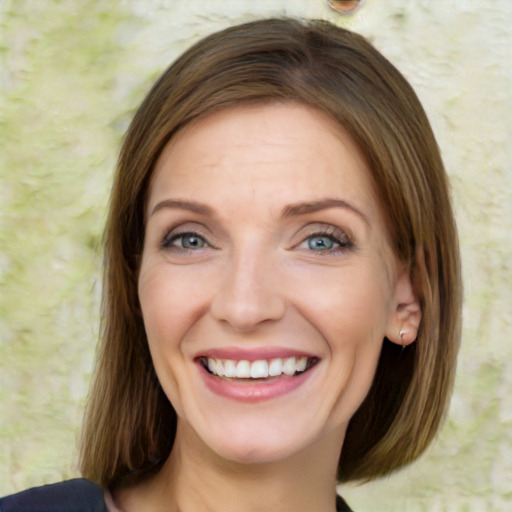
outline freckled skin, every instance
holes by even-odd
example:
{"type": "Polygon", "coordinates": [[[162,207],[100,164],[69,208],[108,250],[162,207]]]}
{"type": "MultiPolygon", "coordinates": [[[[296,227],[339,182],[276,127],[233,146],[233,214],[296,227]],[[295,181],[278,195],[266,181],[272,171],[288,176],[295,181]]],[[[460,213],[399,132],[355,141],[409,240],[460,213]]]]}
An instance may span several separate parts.
{"type": "Polygon", "coordinates": [[[150,188],[147,229],[139,280],[139,295],[150,348],[158,378],[179,416],[175,450],[195,452],[241,464],[255,463],[271,465],[295,455],[317,453],[337,458],[348,422],[366,395],[373,377],[384,336],[395,340],[401,326],[400,305],[411,292],[409,278],[393,254],[366,164],[350,138],[335,124],[319,112],[294,103],[240,108],[216,113],[183,130],[168,145],[157,162],[150,188]],[[206,388],[195,357],[205,350],[234,347],[275,346],[303,350],[319,359],[305,385],[284,396],[254,404],[245,404],[216,395],[206,388]],[[320,201],[326,198],[343,201],[354,208],[334,207],[304,214],[282,216],[288,205],[320,201]],[[181,207],[154,207],[166,200],[187,201],[208,207],[213,213],[206,214],[181,207]],[[318,237],[328,231],[327,244],[328,250],[316,250],[318,237]],[[187,245],[200,239],[200,248],[187,245]],[[194,233],[194,239],[183,237],[183,233],[194,233]]]}

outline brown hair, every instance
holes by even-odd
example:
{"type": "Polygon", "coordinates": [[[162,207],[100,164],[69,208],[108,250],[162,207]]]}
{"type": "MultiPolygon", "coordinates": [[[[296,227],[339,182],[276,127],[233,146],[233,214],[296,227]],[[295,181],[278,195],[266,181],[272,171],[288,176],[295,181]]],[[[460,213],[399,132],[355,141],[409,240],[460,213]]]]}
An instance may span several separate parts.
{"type": "Polygon", "coordinates": [[[363,37],[323,21],[300,21],[289,19],[265,19],[229,28],[203,39],[180,57],[158,80],[136,113],[121,150],[110,203],[110,211],[105,234],[105,250],[102,341],[99,348],[99,360],[87,407],[81,454],[82,475],[105,486],[131,485],[160,467],[172,449],[176,425],[176,413],[159,385],[151,360],[137,297],[137,278],[145,228],[145,209],[149,179],[156,161],[168,141],[184,125],[211,112],[249,102],[296,101],[327,113],[349,133],[364,155],[371,170],[397,256],[410,265],[412,278],[421,301],[422,318],[417,341],[404,350],[385,339],[371,391],[349,424],[339,463],[339,481],[377,478],[418,458],[433,438],[445,413],[452,387],[460,335],[461,287],[457,236],[446,177],[437,144],[420,103],[407,80],[363,37]]]}

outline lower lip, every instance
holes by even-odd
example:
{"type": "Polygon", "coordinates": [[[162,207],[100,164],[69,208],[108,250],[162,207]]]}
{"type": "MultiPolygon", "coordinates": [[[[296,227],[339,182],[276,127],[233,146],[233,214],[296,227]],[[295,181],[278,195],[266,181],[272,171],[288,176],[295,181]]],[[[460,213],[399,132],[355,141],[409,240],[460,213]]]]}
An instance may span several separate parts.
{"type": "Polygon", "coordinates": [[[199,369],[202,377],[208,389],[217,395],[242,402],[256,402],[273,399],[288,394],[304,384],[314,370],[316,365],[310,368],[305,372],[295,376],[289,376],[283,375],[275,377],[270,380],[257,380],[247,379],[233,380],[215,376],[211,374],[198,362],[199,369]]]}

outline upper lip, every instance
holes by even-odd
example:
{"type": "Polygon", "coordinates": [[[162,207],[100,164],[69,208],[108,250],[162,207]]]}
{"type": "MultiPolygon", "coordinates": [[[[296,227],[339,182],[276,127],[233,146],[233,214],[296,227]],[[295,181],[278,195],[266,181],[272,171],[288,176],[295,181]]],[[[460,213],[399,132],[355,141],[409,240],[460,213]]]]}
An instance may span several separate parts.
{"type": "Polygon", "coordinates": [[[305,356],[309,358],[314,358],[318,359],[318,356],[307,351],[281,347],[263,347],[257,348],[235,347],[230,347],[226,348],[216,348],[203,351],[197,353],[194,359],[203,358],[210,358],[234,360],[238,361],[242,360],[253,361],[267,359],[295,357],[301,357],[305,356]]]}

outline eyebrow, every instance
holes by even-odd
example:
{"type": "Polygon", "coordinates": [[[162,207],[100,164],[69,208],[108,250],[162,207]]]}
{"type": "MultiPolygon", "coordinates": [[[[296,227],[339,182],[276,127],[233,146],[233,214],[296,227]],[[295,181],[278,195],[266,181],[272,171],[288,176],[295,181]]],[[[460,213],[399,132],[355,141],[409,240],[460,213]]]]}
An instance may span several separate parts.
{"type": "Polygon", "coordinates": [[[174,208],[188,210],[196,213],[211,216],[215,215],[213,209],[206,205],[192,201],[178,200],[174,200],[168,199],[160,202],[152,209],[151,215],[164,208],[174,208]]]}
{"type": "MultiPolygon", "coordinates": [[[[332,198],[327,198],[309,202],[300,202],[295,204],[287,205],[282,211],[281,217],[286,218],[308,214],[332,208],[340,208],[349,210],[358,215],[366,224],[371,225],[366,215],[357,208],[348,202],[344,200],[332,198]]],[[[192,201],[167,199],[157,203],[150,214],[152,215],[164,208],[170,208],[183,209],[207,216],[215,216],[214,210],[205,204],[192,201]]]]}
{"type": "Polygon", "coordinates": [[[302,202],[286,206],[283,210],[282,215],[285,218],[307,214],[316,212],[332,208],[340,208],[349,210],[361,217],[366,224],[370,225],[368,217],[361,211],[349,202],[340,199],[330,198],[309,202],[302,202]]]}

